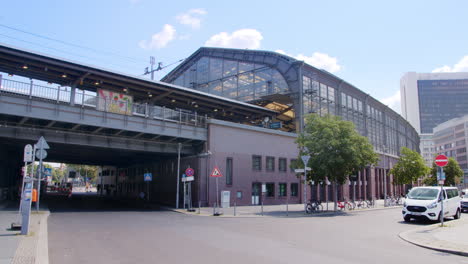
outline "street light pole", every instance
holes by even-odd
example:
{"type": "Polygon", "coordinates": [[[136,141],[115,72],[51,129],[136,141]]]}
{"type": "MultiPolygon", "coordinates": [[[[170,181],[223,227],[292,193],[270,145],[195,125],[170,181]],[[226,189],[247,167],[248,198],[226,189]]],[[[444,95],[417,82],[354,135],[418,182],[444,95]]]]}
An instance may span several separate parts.
{"type": "Polygon", "coordinates": [[[384,207],[388,206],[387,205],[387,175],[386,177],[387,164],[386,149],[387,149],[385,145],[383,145],[384,164],[384,179],[383,184],[384,182],[384,207]]]}

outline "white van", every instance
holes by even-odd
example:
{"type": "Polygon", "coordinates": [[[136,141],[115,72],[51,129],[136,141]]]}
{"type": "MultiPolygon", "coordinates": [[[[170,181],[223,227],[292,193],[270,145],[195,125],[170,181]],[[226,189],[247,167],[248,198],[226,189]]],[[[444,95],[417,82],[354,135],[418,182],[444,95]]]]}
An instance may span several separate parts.
{"type": "Polygon", "coordinates": [[[409,222],[412,218],[417,220],[426,219],[434,221],[436,220],[440,221],[441,217],[441,202],[443,199],[444,214],[444,218],[452,216],[456,219],[460,219],[461,209],[461,199],[459,195],[457,187],[443,187],[443,191],[441,194],[441,187],[414,187],[408,194],[405,200],[404,207],[402,211],[404,221],[409,222]]]}

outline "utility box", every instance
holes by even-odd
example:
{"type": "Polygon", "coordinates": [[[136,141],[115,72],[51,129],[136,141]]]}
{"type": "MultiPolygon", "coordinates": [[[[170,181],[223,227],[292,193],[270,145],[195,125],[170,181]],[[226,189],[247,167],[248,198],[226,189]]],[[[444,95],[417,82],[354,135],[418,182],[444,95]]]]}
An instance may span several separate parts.
{"type": "Polygon", "coordinates": [[[230,191],[222,191],[221,194],[221,208],[230,208],[230,191]]]}

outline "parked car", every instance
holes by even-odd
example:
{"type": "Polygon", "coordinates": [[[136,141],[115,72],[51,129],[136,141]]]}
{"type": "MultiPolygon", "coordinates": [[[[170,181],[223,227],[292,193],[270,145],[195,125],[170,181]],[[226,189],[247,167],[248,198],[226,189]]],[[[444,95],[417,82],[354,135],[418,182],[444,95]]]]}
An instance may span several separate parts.
{"type": "Polygon", "coordinates": [[[468,212],[468,190],[466,189],[462,191],[462,194],[461,199],[462,197],[461,204],[461,208],[462,212],[468,212]]]}
{"type": "Polygon", "coordinates": [[[441,202],[443,201],[444,212],[443,216],[444,218],[452,216],[456,219],[460,219],[461,209],[461,199],[457,187],[443,187],[442,192],[441,191],[441,187],[414,187],[408,194],[405,200],[404,207],[402,211],[404,221],[408,222],[412,219],[420,220],[425,219],[435,221],[440,221],[442,216],[441,211],[441,202]]]}

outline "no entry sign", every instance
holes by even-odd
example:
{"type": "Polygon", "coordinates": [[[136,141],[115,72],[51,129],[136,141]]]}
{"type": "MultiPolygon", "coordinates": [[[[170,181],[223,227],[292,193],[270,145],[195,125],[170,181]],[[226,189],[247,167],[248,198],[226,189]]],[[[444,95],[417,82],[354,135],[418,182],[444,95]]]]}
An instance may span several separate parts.
{"type": "Polygon", "coordinates": [[[438,155],[435,160],[435,162],[437,166],[442,167],[446,166],[448,163],[448,158],[444,155],[438,155]]]}

